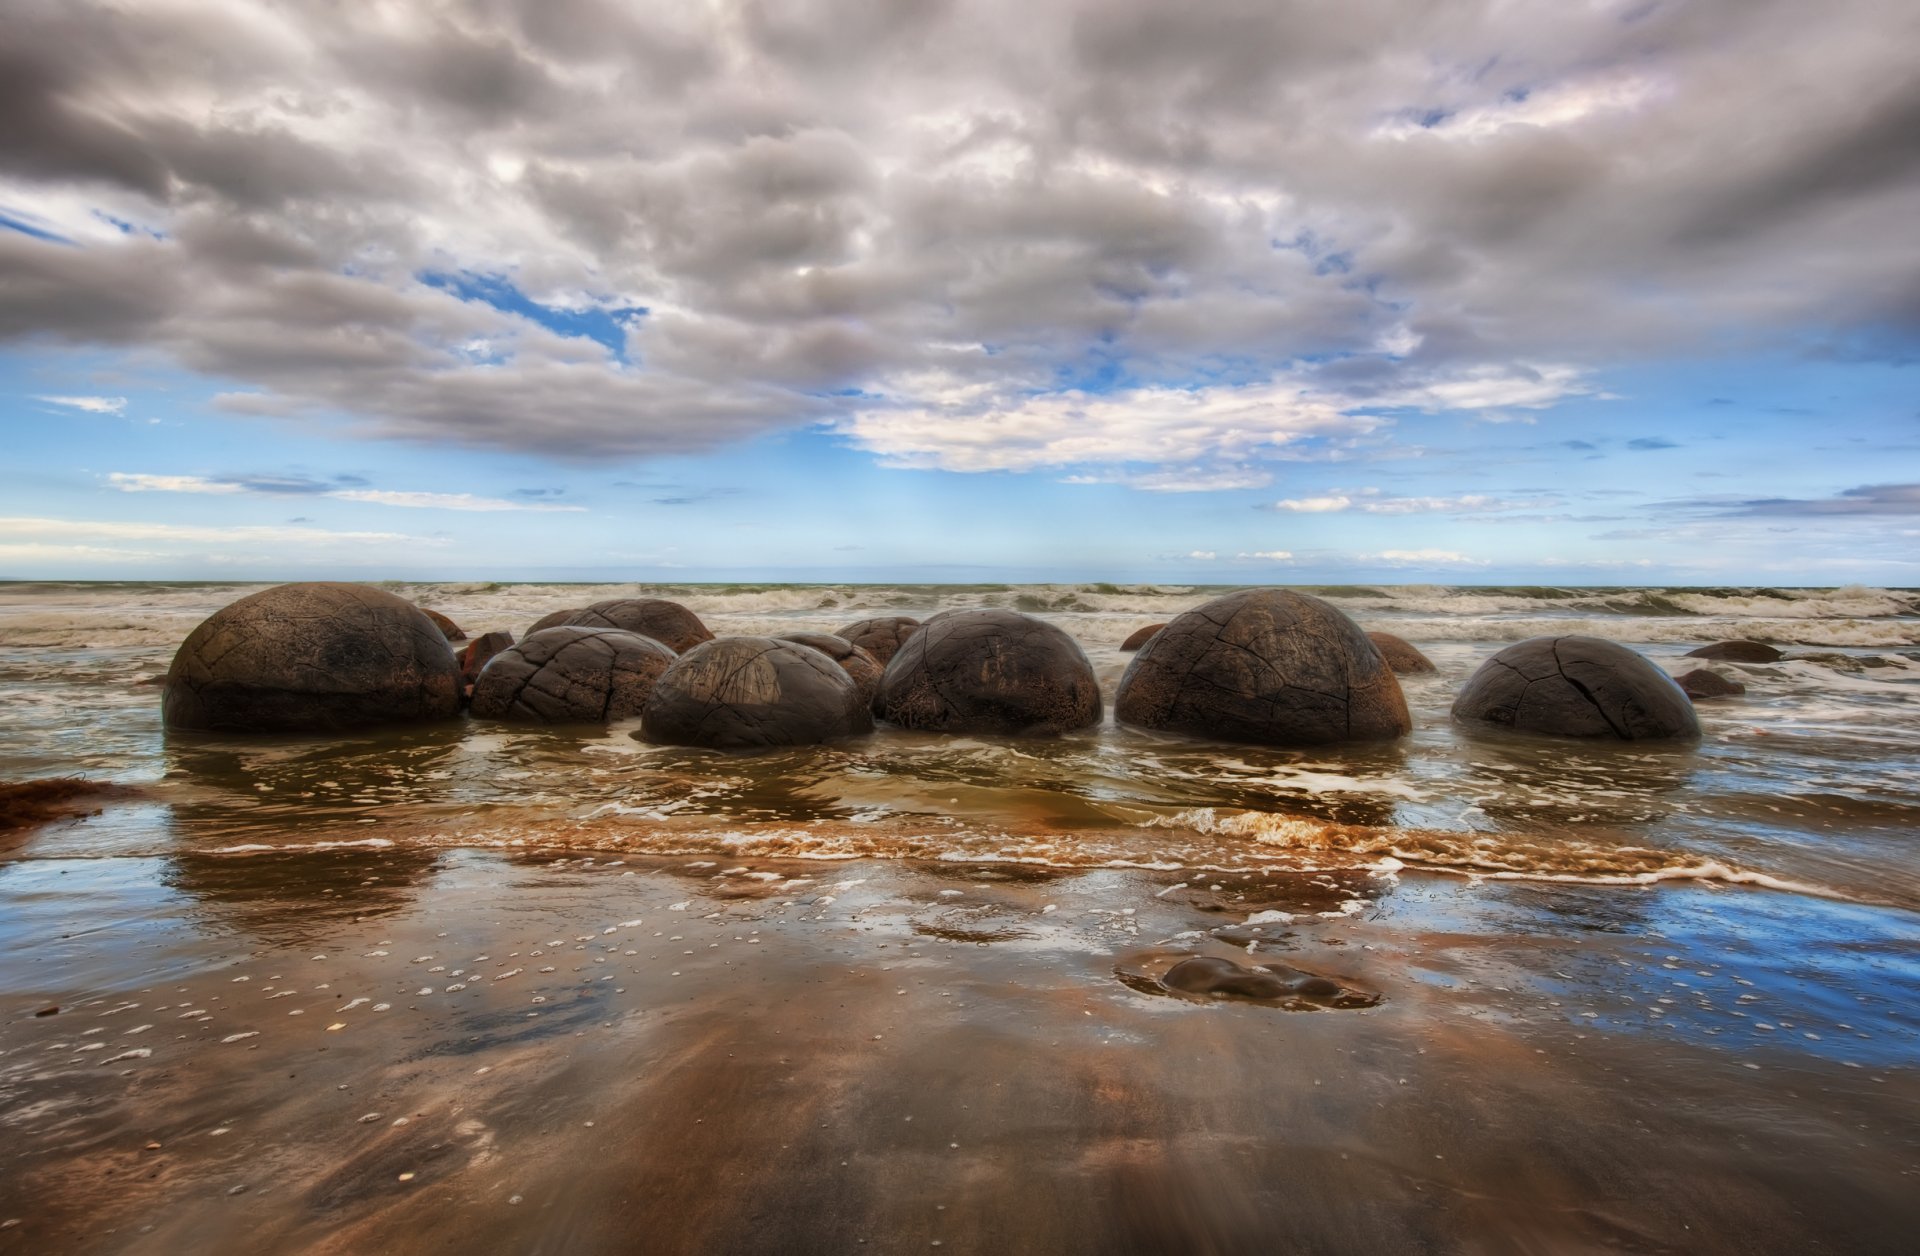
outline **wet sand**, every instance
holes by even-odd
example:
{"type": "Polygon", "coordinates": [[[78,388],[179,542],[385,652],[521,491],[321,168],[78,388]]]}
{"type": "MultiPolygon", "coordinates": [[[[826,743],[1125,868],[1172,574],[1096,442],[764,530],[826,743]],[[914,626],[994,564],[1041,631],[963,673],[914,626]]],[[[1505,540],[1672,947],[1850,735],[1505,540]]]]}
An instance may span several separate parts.
{"type": "Polygon", "coordinates": [[[1492,884],[1433,877],[1240,876],[928,863],[608,858],[397,849],[86,859],[24,858],[0,868],[0,1251],[147,1252],[971,1252],[1909,1252],[1920,1220],[1920,922],[1906,913],[1757,890],[1492,884]],[[1186,954],[1281,964],[1381,995],[1376,1007],[1308,1011],[1144,992],[1141,979],[1186,954]]]}

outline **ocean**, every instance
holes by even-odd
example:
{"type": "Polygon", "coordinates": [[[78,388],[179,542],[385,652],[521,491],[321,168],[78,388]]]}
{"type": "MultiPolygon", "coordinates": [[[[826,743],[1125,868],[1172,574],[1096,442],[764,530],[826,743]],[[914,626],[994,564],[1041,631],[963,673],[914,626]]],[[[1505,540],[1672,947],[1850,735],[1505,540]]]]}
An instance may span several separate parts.
{"type": "Polygon", "coordinates": [[[880,731],[833,745],[741,755],[646,745],[634,721],[600,729],[457,722],[320,737],[167,734],[157,685],[177,644],[209,613],[262,585],[16,582],[0,586],[0,779],[77,775],[127,788],[98,810],[0,843],[0,1128],[10,1131],[0,1215],[47,1250],[414,1250],[434,1234],[472,1250],[617,1251],[643,1223],[664,1250],[813,1251],[949,1246],[984,1251],[1344,1250],[1900,1250],[1920,1207],[1920,590],[1344,586],[1305,589],[1427,653],[1438,672],[1402,678],[1415,729],[1400,744],[1277,751],[1127,730],[1110,715],[1128,634],[1227,591],[1201,586],[384,584],[478,634],[619,595],[681,601],[719,635],[827,631],[870,616],[1000,606],[1048,619],[1081,643],[1102,682],[1107,719],[1086,732],[1036,740],[880,731]],[[1572,632],[1623,642],[1674,675],[1705,665],[1747,692],[1698,704],[1704,738],[1685,747],[1465,738],[1448,720],[1452,695],[1503,643],[1572,632]],[[1368,992],[1367,1008],[1311,1011],[1168,997],[1157,976],[1198,953],[1325,975],[1368,992]],[[1762,640],[1786,652],[1775,664],[1708,663],[1685,652],[1726,639],[1762,640]],[[1309,1182],[1315,1206],[1272,1185],[1309,1182]]]}

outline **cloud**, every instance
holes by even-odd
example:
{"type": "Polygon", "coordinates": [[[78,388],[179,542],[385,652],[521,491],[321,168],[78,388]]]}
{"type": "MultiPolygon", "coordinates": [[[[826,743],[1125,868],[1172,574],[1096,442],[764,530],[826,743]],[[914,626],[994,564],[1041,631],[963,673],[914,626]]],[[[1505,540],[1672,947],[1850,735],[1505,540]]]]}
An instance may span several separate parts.
{"type": "Polygon", "coordinates": [[[1785,516],[1790,517],[1901,516],[1920,515],[1920,484],[1887,484],[1862,486],[1845,490],[1832,497],[1811,499],[1771,498],[1725,503],[1703,503],[1726,515],[1745,517],[1785,516]]]}
{"type": "Polygon", "coordinates": [[[385,532],[337,531],[308,527],[265,525],[207,526],[146,522],[74,520],[37,517],[0,517],[0,538],[43,538],[52,542],[95,539],[167,542],[218,545],[257,543],[311,547],[356,546],[372,543],[404,543],[410,545],[447,545],[444,539],[385,532]]]}
{"type": "Polygon", "coordinates": [[[1493,513],[1536,509],[1559,504],[1557,499],[1546,497],[1502,498],[1484,494],[1465,494],[1457,496],[1385,496],[1377,489],[1338,490],[1327,495],[1299,499],[1283,499],[1272,504],[1272,510],[1295,513],[1334,513],[1352,510],[1371,514],[1396,515],[1427,513],[1493,513]]]}
{"type": "Polygon", "coordinates": [[[310,495],[334,499],[409,508],[436,509],[469,512],[585,512],[584,506],[554,503],[518,501],[465,494],[382,490],[335,487],[342,482],[365,483],[357,477],[346,476],[330,483],[301,477],[250,476],[206,477],[113,472],[106,477],[112,487],[128,492],[172,492],[215,495],[252,494],[281,495],[310,495]]]}
{"type": "Polygon", "coordinates": [[[34,399],[91,413],[120,416],[124,414],[128,401],[126,397],[39,395],[34,399]]]}
{"type": "Polygon", "coordinates": [[[1632,439],[1626,442],[1627,448],[1638,451],[1653,451],[1671,449],[1680,447],[1678,443],[1663,437],[1643,437],[1632,439]]]}
{"type": "Polygon", "coordinates": [[[1293,555],[1290,551],[1276,550],[1268,551],[1241,552],[1236,556],[1240,559],[1250,559],[1277,562],[1287,562],[1292,560],[1293,555]]]}
{"type": "Polygon", "coordinates": [[[1920,326],[1920,93],[1902,57],[1920,40],[1920,10],[1873,0],[1802,6],[1722,0],[1636,6],[1464,0],[1441,11],[1413,0],[1312,7],[1232,0],[1178,10],[1156,0],[654,5],[500,3],[402,6],[383,21],[341,24],[326,6],[146,5],[30,0],[10,11],[0,77],[0,210],[0,247],[0,341],[138,351],[221,381],[229,415],[352,425],[359,434],[584,460],[678,454],[823,422],[892,464],[967,470],[1090,469],[1172,485],[1300,457],[1363,457],[1387,447],[1396,411],[1523,420],[1592,390],[1599,371],[1708,345],[1795,351],[1900,341],[1920,326]]]}
{"type": "Polygon", "coordinates": [[[1352,499],[1343,495],[1334,495],[1297,499],[1284,499],[1274,503],[1274,509],[1298,513],[1329,513],[1345,511],[1353,505],[1352,499]]]}
{"type": "Polygon", "coordinates": [[[1411,550],[1389,549],[1377,553],[1356,555],[1357,560],[1378,562],[1390,566],[1484,566],[1491,565],[1485,560],[1479,560],[1458,552],[1433,548],[1411,550]]]}
{"type": "Polygon", "coordinates": [[[1194,550],[1186,554],[1184,557],[1191,560],[1208,561],[1214,561],[1217,557],[1217,553],[1213,551],[1194,550]]]}

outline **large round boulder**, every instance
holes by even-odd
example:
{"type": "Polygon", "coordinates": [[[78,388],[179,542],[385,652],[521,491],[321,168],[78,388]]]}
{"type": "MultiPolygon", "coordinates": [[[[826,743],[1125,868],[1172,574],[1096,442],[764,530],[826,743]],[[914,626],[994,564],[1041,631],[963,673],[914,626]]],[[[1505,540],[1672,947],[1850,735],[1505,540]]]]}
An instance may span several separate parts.
{"type": "Polygon", "coordinates": [[[854,682],[839,664],[816,649],[766,637],[725,637],[702,643],[675,660],[655,685],[642,713],[642,736],[651,743],[725,749],[740,749],[813,744],[872,731],[872,717],[854,682]]]}
{"type": "Polygon", "coordinates": [[[1701,731],[1690,699],[1665,672],[1637,652],[1616,643],[1588,636],[1535,637],[1504,648],[1481,665],[1454,700],[1452,717],[1465,725],[1552,736],[1645,740],[1695,738],[1701,731]]]}
{"type": "Polygon", "coordinates": [[[1122,678],[1116,701],[1116,718],[1128,725],[1275,747],[1396,739],[1411,730],[1410,715],[1395,675],[1357,624],[1324,600],[1292,591],[1264,588],[1227,595],[1180,615],[1142,647],[1122,678]]]}
{"type": "Polygon", "coordinates": [[[1122,642],[1120,648],[1121,652],[1134,652],[1141,648],[1165,627],[1166,623],[1155,623],[1138,628],[1122,642]]]}
{"type": "Polygon", "coordinates": [[[713,640],[713,635],[694,613],[678,603],[660,599],[632,598],[597,602],[574,614],[564,622],[568,625],[618,629],[650,637],[664,644],[677,653],[682,653],[703,642],[713,640]]]}
{"type": "Polygon", "coordinates": [[[862,704],[870,704],[877,692],[883,669],[869,652],[836,635],[816,633],[781,634],[778,640],[799,644],[822,652],[835,661],[854,682],[860,693],[862,704]]]}
{"type": "Polygon", "coordinates": [[[162,713],[167,726],[182,729],[246,732],[329,731],[456,716],[461,702],[460,666],[446,637],[425,612],[391,593],[358,584],[315,582],[283,585],[244,597],[210,616],[185,639],[167,672],[162,713]]]}
{"type": "Polygon", "coordinates": [[[1365,635],[1374,645],[1393,672],[1398,675],[1433,673],[1438,669],[1422,652],[1402,638],[1386,632],[1369,632],[1365,635]]]}
{"type": "Polygon", "coordinates": [[[1054,734],[1099,723],[1103,709],[1095,672],[1079,645],[1058,627],[1010,610],[985,609],[944,612],[931,618],[905,640],[884,671],[874,710],[884,721],[907,728],[956,733],[1054,734]]]}
{"type": "Polygon", "coordinates": [[[865,650],[884,668],[905,641],[920,629],[920,620],[909,617],[882,617],[863,620],[839,629],[834,634],[865,650]]]}
{"type": "Polygon", "coordinates": [[[606,723],[639,714],[659,678],[674,661],[675,654],[657,640],[617,629],[559,626],[541,630],[490,658],[476,678],[470,708],[478,718],[544,723],[606,723]]]}
{"type": "Polygon", "coordinates": [[[449,642],[457,642],[465,640],[467,635],[459,625],[449,617],[439,612],[423,607],[423,611],[443,633],[449,642]]]}
{"type": "Polygon", "coordinates": [[[1775,647],[1763,643],[1745,640],[1735,640],[1715,643],[1689,651],[1684,657],[1747,663],[1773,663],[1782,660],[1786,656],[1775,647]]]}
{"type": "Polygon", "coordinates": [[[566,625],[576,616],[582,614],[585,608],[565,608],[548,613],[537,620],[526,630],[528,636],[549,628],[566,625]]]}

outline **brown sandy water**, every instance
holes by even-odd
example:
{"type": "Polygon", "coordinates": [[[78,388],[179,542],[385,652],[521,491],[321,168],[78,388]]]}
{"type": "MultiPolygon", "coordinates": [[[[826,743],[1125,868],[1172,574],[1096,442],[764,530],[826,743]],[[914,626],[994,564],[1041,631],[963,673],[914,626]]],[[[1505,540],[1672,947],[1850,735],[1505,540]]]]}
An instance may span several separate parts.
{"type": "Polygon", "coordinates": [[[14,862],[0,872],[8,963],[0,993],[0,1250],[79,1252],[805,1252],[950,1250],[984,1252],[1903,1252],[1920,1222],[1920,1056],[1913,1011],[1920,981],[1912,919],[1875,909],[1748,889],[1481,884],[1431,876],[1262,872],[1223,874],[878,861],[721,860],[398,847],[14,862]],[[1311,1011],[1153,995],[1125,982],[1178,954],[1277,962],[1381,995],[1371,1009],[1311,1011]]]}

